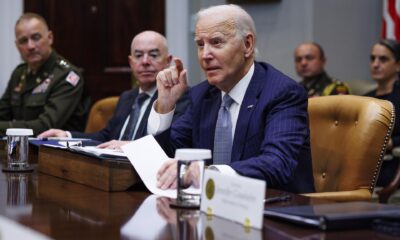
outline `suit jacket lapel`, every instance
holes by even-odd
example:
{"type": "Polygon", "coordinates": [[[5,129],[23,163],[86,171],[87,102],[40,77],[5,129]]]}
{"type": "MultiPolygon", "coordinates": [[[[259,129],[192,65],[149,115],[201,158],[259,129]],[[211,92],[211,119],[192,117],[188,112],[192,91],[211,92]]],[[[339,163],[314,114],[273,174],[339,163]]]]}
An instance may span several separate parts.
{"type": "Polygon", "coordinates": [[[255,61],[255,70],[247,89],[240,109],[236,125],[235,133],[232,148],[232,162],[240,160],[245,144],[247,132],[251,117],[253,113],[256,108],[257,104],[262,88],[262,84],[264,80],[262,72],[262,67],[261,69],[255,61]]]}

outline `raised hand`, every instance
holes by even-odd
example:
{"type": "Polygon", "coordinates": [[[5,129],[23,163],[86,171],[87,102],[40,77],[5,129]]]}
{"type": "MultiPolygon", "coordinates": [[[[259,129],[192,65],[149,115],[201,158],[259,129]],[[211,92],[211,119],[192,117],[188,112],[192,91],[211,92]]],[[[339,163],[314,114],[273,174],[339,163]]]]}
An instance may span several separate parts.
{"type": "Polygon", "coordinates": [[[177,101],[187,89],[187,71],[183,67],[182,61],[178,58],[174,58],[175,66],[172,66],[159,72],[157,76],[157,80],[158,98],[156,104],[156,111],[159,113],[166,113],[171,111],[174,107],[177,101]]]}

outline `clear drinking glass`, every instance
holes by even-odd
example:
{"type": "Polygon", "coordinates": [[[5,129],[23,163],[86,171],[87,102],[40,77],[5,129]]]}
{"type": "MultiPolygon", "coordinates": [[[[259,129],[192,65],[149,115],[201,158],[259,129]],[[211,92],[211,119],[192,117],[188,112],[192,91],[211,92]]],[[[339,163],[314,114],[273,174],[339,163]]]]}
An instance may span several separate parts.
{"type": "Polygon", "coordinates": [[[200,207],[200,201],[202,188],[204,171],[205,160],[211,158],[211,151],[208,149],[176,149],[175,157],[178,161],[178,173],[177,194],[177,198],[176,205],[183,207],[200,207]]]}
{"type": "Polygon", "coordinates": [[[28,161],[29,151],[29,144],[28,137],[33,135],[33,129],[11,128],[6,130],[7,140],[7,167],[3,169],[6,171],[28,171],[32,170],[29,165],[28,161]]]}

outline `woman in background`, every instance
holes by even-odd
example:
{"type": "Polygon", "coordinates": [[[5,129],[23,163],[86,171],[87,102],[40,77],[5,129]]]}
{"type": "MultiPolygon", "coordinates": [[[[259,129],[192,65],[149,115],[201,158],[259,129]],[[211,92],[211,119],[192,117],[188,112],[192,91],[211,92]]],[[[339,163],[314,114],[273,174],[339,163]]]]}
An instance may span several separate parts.
{"type": "MultiPolygon", "coordinates": [[[[395,110],[396,117],[395,122],[395,126],[393,130],[392,135],[387,147],[387,153],[391,153],[392,148],[400,146],[400,82],[399,78],[400,66],[400,44],[394,40],[381,40],[372,47],[370,59],[370,68],[372,77],[377,83],[377,88],[374,90],[366,94],[366,96],[387,100],[393,103],[395,110]]],[[[388,161],[383,161],[380,173],[376,186],[385,186],[389,184],[393,178],[399,166],[399,158],[396,157],[388,161]]]]}

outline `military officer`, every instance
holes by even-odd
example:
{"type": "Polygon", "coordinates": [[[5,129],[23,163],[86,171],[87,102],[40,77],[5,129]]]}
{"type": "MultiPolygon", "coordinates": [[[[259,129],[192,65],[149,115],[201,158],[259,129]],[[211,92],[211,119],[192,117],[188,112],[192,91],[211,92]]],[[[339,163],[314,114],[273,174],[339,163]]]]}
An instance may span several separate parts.
{"type": "Polygon", "coordinates": [[[319,44],[315,43],[302,43],[296,48],[294,56],[296,72],[302,79],[301,83],[305,88],[308,93],[308,97],[333,95],[350,94],[350,88],[344,83],[338,80],[332,78],[326,73],[325,69],[326,58],[324,52],[322,48],[319,44]]]}
{"type": "Polygon", "coordinates": [[[51,128],[61,128],[80,131],[84,129],[89,106],[89,102],[88,98],[84,92],[84,84],[83,79],[78,69],[58,54],[52,49],[53,35],[43,17],[33,13],[24,13],[17,21],[15,26],[16,46],[24,62],[18,66],[12,73],[11,78],[5,92],[0,100],[0,134],[3,134],[7,128],[31,128],[37,134],[51,128]]]}

